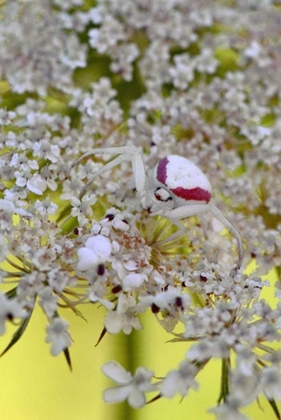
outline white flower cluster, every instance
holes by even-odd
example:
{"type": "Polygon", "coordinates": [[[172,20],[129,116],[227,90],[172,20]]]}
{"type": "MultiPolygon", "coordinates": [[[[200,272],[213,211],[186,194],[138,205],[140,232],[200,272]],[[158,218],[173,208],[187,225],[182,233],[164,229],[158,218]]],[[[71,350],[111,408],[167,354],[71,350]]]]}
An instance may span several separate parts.
{"type": "MultiPolygon", "coordinates": [[[[97,0],[94,6],[82,0],[10,0],[1,5],[0,36],[0,177],[0,276],[4,292],[0,294],[0,334],[4,334],[7,322],[14,324],[21,337],[38,301],[48,321],[46,337],[54,356],[64,352],[67,361],[72,340],[68,331],[69,323],[60,317],[61,304],[79,315],[78,305],[87,302],[102,305],[105,311],[103,332],[128,334],[142,329],[141,316],[147,310],[172,337],[172,341],[192,343],[183,360],[160,380],[145,368],[138,368],[134,376],[115,362],[105,363],[102,371],[118,385],[104,392],[105,402],[127,401],[135,409],[146,404],[146,393],[154,392],[157,398],[185,397],[191,388],[198,389],[197,374],[214,358],[221,358],[225,381],[219,407],[212,409],[218,419],[243,419],[240,408],[251,403],[263,392],[274,408],[275,400],[281,399],[280,351],[273,348],[280,341],[281,307],[261,298],[261,290],[270,284],[259,277],[273,268],[280,274],[281,256],[281,149],[280,6],[275,0],[239,0],[231,2],[200,0],[97,0]],[[103,154],[72,165],[78,157],[94,148],[111,148],[116,146],[133,146],[140,149],[148,177],[158,161],[168,155],[180,155],[188,158],[207,173],[213,188],[213,201],[240,232],[245,248],[245,266],[254,259],[257,268],[250,276],[233,270],[234,240],[212,219],[184,221],[187,235],[168,241],[177,227],[160,217],[152,218],[143,210],[134,186],[132,165],[120,159],[117,167],[110,164],[111,155],[103,154]],[[105,164],[111,169],[100,173],[105,164]]],[[[276,296],[280,298],[280,278],[276,286],[276,296]]]]}
{"type": "Polygon", "coordinates": [[[5,77],[16,93],[31,92],[36,92],[40,95],[45,96],[49,87],[65,89],[71,85],[73,70],[78,67],[86,67],[86,46],[80,44],[78,37],[75,33],[66,34],[60,24],[59,16],[52,10],[49,1],[39,0],[34,3],[32,0],[26,0],[22,2],[12,1],[6,3],[3,9],[4,13],[0,23],[0,78],[5,77]]]}
{"type": "Polygon", "coordinates": [[[108,78],[103,77],[91,86],[91,92],[83,92],[82,89],[76,89],[71,92],[73,98],[69,104],[74,107],[81,113],[81,122],[83,126],[83,133],[88,136],[99,133],[102,136],[107,136],[110,131],[113,127],[117,126],[122,122],[123,112],[118,101],[113,99],[116,95],[116,90],[112,89],[111,83],[108,78]]]}

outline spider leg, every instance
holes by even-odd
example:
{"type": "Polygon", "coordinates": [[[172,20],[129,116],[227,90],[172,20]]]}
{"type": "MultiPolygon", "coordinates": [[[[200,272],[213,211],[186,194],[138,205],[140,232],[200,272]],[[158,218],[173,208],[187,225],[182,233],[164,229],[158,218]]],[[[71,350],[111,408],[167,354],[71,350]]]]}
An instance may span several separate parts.
{"type": "MultiPolygon", "coordinates": [[[[166,243],[169,243],[186,234],[186,230],[187,230],[186,226],[179,220],[171,219],[170,217],[164,216],[179,228],[178,229],[175,233],[174,233],[166,238],[157,242],[157,244],[162,245],[166,243]]],[[[202,216],[201,218],[200,218],[204,234],[205,238],[208,238],[208,234],[206,225],[205,220],[202,216]]],[[[197,216],[199,215],[197,214],[196,214],[197,216]]]]}
{"type": "Polygon", "coordinates": [[[94,180],[98,176],[111,169],[121,163],[127,161],[131,161],[134,175],[135,183],[136,190],[140,198],[142,205],[145,209],[149,206],[150,201],[148,193],[148,183],[143,161],[140,151],[134,146],[119,146],[121,147],[101,148],[97,148],[90,151],[86,153],[79,158],[74,161],[71,166],[69,172],[70,174],[70,170],[86,158],[90,156],[97,155],[119,155],[114,159],[104,165],[104,166],[94,173],[90,180],[89,179],[82,189],[79,195],[79,199],[82,197],[89,186],[94,180]]]}
{"type": "Polygon", "coordinates": [[[118,156],[114,159],[106,164],[95,172],[92,176],[86,183],[83,187],[79,194],[79,199],[81,198],[89,187],[98,176],[108,171],[119,164],[123,162],[131,160],[131,156],[126,154],[125,154],[118,156]]]}
{"type": "Polygon", "coordinates": [[[97,148],[85,153],[73,162],[70,167],[68,174],[68,177],[73,168],[78,164],[85,159],[90,156],[99,155],[104,155],[108,154],[109,155],[115,155],[124,154],[131,155],[137,152],[139,153],[137,149],[133,146],[119,146],[121,147],[101,148],[97,148]]]}
{"type": "MultiPolygon", "coordinates": [[[[186,233],[186,229],[185,225],[180,220],[194,215],[198,215],[198,212],[193,208],[196,207],[197,209],[197,205],[189,205],[187,206],[179,207],[173,210],[169,210],[161,209],[156,212],[150,213],[150,216],[160,215],[166,218],[172,222],[172,223],[178,227],[178,229],[175,233],[160,241],[156,243],[163,244],[171,242],[180,237],[186,233]]],[[[203,210],[206,211],[206,209],[203,210]]]]}
{"type": "Polygon", "coordinates": [[[164,210],[154,213],[155,214],[162,215],[170,220],[180,228],[180,233],[177,232],[170,238],[175,239],[177,236],[174,236],[178,233],[178,236],[182,234],[180,220],[188,217],[205,213],[209,211],[215,217],[223,224],[236,239],[237,243],[238,255],[238,261],[235,268],[236,270],[240,269],[243,261],[244,255],[244,250],[241,236],[237,229],[230,223],[217,207],[211,204],[192,204],[176,208],[170,211],[164,210]]]}
{"type": "Polygon", "coordinates": [[[170,235],[166,238],[157,242],[157,245],[162,245],[168,243],[169,243],[186,234],[186,228],[184,224],[179,220],[177,220],[171,219],[166,216],[166,218],[172,222],[172,223],[178,227],[178,230],[174,233],[170,235]]]}
{"type": "Polygon", "coordinates": [[[236,239],[237,240],[238,252],[238,261],[236,265],[236,270],[240,269],[244,258],[244,249],[241,236],[239,232],[228,220],[216,206],[209,204],[208,203],[208,208],[212,215],[218,219],[229,231],[236,239]]]}
{"type": "Polygon", "coordinates": [[[141,201],[141,203],[144,209],[147,209],[151,200],[149,199],[148,190],[148,179],[146,174],[144,165],[142,157],[139,151],[136,149],[131,158],[135,181],[135,187],[141,201]]]}

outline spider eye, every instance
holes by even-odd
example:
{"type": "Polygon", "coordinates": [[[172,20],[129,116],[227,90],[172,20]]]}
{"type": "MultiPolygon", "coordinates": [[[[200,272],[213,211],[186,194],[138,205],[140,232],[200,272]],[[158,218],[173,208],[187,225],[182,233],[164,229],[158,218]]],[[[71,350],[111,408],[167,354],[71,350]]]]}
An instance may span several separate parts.
{"type": "Polygon", "coordinates": [[[172,198],[168,191],[166,189],[159,187],[154,191],[154,195],[157,200],[163,202],[168,202],[172,200],[172,198]]]}

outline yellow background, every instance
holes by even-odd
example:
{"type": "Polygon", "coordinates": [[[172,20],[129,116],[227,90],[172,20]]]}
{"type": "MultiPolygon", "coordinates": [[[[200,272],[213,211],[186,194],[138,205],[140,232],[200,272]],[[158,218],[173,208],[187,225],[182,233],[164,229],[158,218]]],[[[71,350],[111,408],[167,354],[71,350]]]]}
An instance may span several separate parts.
{"type": "MultiPolygon", "coordinates": [[[[143,420],[181,420],[214,419],[214,415],[206,412],[208,408],[215,406],[219,394],[220,378],[220,361],[214,361],[203,370],[198,377],[200,384],[200,392],[192,391],[181,403],[179,396],[171,400],[161,399],[139,410],[131,410],[126,404],[106,405],[102,399],[102,391],[105,387],[112,386],[112,382],[104,377],[100,369],[101,365],[109,360],[114,359],[127,366],[131,365],[133,372],[136,365],[141,364],[154,371],[157,376],[165,375],[169,368],[176,368],[188,348],[185,343],[166,343],[172,337],[164,332],[150,312],[142,318],[144,329],[128,337],[122,334],[115,336],[106,335],[96,348],[95,344],[101,331],[104,310],[93,305],[86,305],[80,308],[89,322],[87,323],[80,318],[61,311],[61,315],[71,322],[71,333],[74,343],[70,349],[73,367],[73,372],[69,371],[63,355],[52,357],[49,352],[49,345],[44,343],[46,320],[40,308],[36,310],[24,336],[0,361],[1,382],[0,401],[0,420],[88,420],[92,419],[105,420],[143,420]]],[[[255,404],[243,411],[254,420],[275,420],[273,412],[265,398],[261,398],[260,403],[262,410],[255,404]]],[[[1,350],[7,345],[14,328],[9,327],[8,333],[1,340],[1,350]]],[[[273,288],[266,288],[267,298],[273,295],[273,288]]]]}

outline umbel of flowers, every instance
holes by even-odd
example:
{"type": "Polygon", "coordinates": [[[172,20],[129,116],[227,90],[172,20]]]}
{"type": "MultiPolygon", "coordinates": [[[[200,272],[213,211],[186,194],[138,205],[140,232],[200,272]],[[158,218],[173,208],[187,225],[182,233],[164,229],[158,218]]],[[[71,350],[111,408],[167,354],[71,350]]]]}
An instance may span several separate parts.
{"type": "MultiPolygon", "coordinates": [[[[130,333],[142,328],[140,315],[148,311],[171,336],[171,341],[189,343],[185,358],[162,378],[141,366],[133,375],[111,360],[101,368],[118,386],[105,390],[105,402],[127,401],[134,408],[143,407],[148,399],[171,398],[177,394],[184,398],[190,389],[198,387],[196,376],[214,357],[222,360],[222,382],[218,407],[212,409],[219,419],[243,419],[240,409],[265,393],[276,417],[280,418],[276,401],[281,399],[280,349],[281,306],[260,298],[261,291],[268,283],[259,277],[275,267],[279,276],[281,261],[281,132],[280,79],[281,49],[281,3],[273,0],[238,0],[231,2],[200,0],[156,0],[152,1],[112,0],[92,2],[81,0],[2,1],[0,27],[0,126],[0,247],[2,291],[0,295],[0,334],[4,335],[7,322],[16,323],[17,330],[3,355],[22,337],[37,303],[41,306],[48,322],[46,337],[53,355],[63,353],[71,367],[69,324],[60,314],[60,308],[65,307],[81,316],[79,305],[89,301],[106,309],[102,334],[130,333]],[[123,162],[105,172],[101,170],[113,155],[95,156],[80,162],[70,170],[72,163],[79,157],[95,148],[109,148],[123,146],[138,147],[148,175],[159,160],[169,155],[185,156],[207,174],[213,188],[213,202],[236,228],[243,239],[245,254],[242,269],[236,270],[236,241],[211,217],[186,219],[184,234],[177,238],[175,225],[161,216],[149,218],[136,191],[131,162],[123,162]],[[253,258],[257,268],[251,275],[244,275],[243,270],[253,258]],[[84,192],[84,186],[99,169],[100,173],[84,192]]],[[[280,298],[281,280],[276,283],[276,296],[280,298]]]]}

